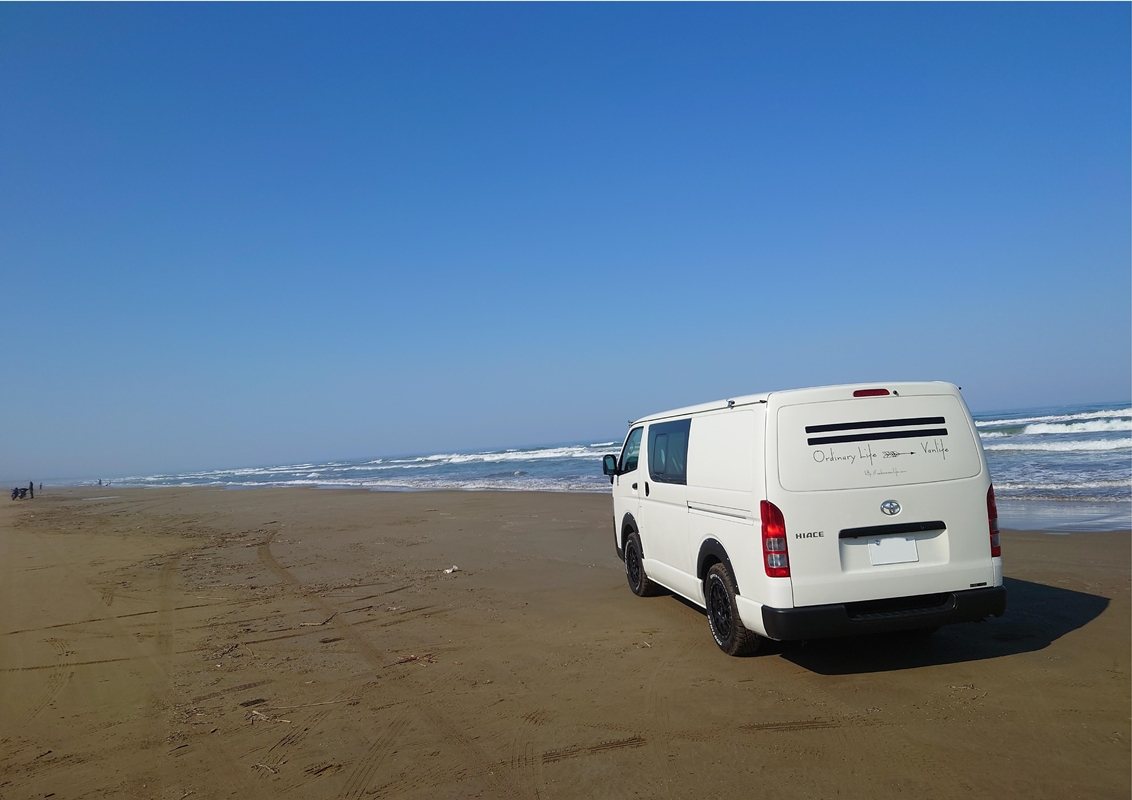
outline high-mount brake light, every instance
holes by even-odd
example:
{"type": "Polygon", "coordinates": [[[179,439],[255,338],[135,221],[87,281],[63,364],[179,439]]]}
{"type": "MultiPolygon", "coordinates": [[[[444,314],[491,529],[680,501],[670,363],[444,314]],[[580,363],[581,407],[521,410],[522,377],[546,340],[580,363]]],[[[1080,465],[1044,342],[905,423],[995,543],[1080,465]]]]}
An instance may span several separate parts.
{"type": "Polygon", "coordinates": [[[764,500],[759,503],[762,525],[762,538],[764,557],[764,564],[767,576],[772,577],[790,577],[790,573],[786,542],[786,531],[784,518],[780,509],[771,502],[764,500]]]}
{"type": "Polygon", "coordinates": [[[853,393],[853,397],[862,397],[885,396],[890,394],[889,390],[882,388],[876,388],[872,389],[865,389],[855,390],[853,393]]]}
{"type": "Polygon", "coordinates": [[[1001,557],[1000,537],[998,522],[998,516],[993,485],[989,487],[987,495],[987,508],[989,531],[992,557],[1001,557]]]}

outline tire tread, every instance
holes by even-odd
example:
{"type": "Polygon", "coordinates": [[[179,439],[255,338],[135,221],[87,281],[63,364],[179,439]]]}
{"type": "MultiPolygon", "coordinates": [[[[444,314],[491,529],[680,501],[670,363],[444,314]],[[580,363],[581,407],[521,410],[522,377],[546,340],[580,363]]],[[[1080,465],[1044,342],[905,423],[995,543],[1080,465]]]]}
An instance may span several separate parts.
{"type": "Polygon", "coordinates": [[[704,581],[705,587],[705,605],[707,605],[709,628],[716,643],[728,656],[744,656],[753,654],[759,647],[761,637],[744,626],[738,612],[735,588],[726,566],[721,563],[716,563],[709,569],[704,581]],[[708,595],[709,583],[713,576],[720,579],[726,591],[731,613],[733,631],[729,640],[720,642],[714,629],[708,595]]]}
{"type": "Polygon", "coordinates": [[[641,545],[639,534],[632,531],[626,538],[625,545],[625,557],[626,575],[631,591],[639,597],[651,597],[659,595],[662,589],[648,577],[643,564],[643,549],[641,545]],[[631,547],[635,549],[640,562],[640,585],[635,587],[629,573],[630,551],[631,547]]]}

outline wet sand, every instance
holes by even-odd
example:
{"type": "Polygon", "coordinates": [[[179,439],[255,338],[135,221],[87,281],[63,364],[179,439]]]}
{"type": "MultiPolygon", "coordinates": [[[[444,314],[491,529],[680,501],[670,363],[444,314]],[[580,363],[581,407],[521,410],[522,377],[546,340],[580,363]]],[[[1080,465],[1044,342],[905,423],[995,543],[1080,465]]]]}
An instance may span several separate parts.
{"type": "Polygon", "coordinates": [[[889,637],[770,646],[754,658],[730,659],[714,647],[703,613],[671,596],[641,599],[630,594],[612,544],[610,500],[602,495],[431,492],[406,494],[282,489],[239,491],[196,489],[50,489],[32,501],[0,503],[0,799],[85,797],[506,798],[742,797],[1127,798],[1130,794],[1130,533],[1066,534],[1003,532],[1009,611],[1002,619],[945,628],[931,638],[889,637]]]}

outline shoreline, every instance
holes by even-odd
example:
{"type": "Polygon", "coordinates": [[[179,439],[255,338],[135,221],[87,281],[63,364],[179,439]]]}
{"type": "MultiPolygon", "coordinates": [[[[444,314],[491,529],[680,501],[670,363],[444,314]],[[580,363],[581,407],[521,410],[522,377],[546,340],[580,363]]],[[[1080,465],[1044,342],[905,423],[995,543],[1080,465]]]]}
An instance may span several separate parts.
{"type": "Polygon", "coordinates": [[[1000,523],[1010,530],[1039,531],[1052,534],[1089,533],[1132,529],[1132,500],[1126,501],[1048,500],[1032,500],[1005,498],[997,500],[1000,523]]]}
{"type": "MultiPolygon", "coordinates": [[[[1112,500],[1046,499],[1034,500],[1006,497],[997,499],[1001,530],[1045,532],[1054,535],[1132,530],[1132,497],[1128,501],[1112,500]]],[[[299,485],[232,484],[161,486],[124,486],[77,484],[44,484],[43,493],[114,489],[136,491],[208,489],[240,492],[262,490],[307,490],[402,494],[425,494],[435,492],[446,492],[498,494],[536,494],[595,496],[609,496],[609,489],[584,490],[569,488],[560,489],[472,488],[387,487],[341,486],[315,483],[299,485]]]]}

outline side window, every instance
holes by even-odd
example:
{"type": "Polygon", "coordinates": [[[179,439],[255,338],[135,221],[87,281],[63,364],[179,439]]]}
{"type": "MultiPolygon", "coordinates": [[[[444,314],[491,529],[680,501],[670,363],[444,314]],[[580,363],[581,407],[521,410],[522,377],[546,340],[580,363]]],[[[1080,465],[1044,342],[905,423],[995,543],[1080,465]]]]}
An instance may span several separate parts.
{"type": "Polygon", "coordinates": [[[686,484],[686,468],[690,425],[691,419],[678,420],[649,426],[648,457],[650,478],[657,482],[679,484],[686,484]]]}
{"type": "Polygon", "coordinates": [[[624,473],[631,472],[637,469],[638,465],[639,454],[642,438],[643,428],[636,428],[629,434],[622,451],[619,464],[619,472],[624,473]]]}

